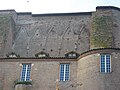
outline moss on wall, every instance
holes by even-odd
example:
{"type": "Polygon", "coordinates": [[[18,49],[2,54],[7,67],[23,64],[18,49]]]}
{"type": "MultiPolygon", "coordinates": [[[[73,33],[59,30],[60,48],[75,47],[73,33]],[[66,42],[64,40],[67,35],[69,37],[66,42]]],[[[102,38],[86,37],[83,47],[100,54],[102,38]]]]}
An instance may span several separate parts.
{"type": "Polygon", "coordinates": [[[8,16],[0,16],[0,36],[3,36],[4,41],[6,41],[7,37],[8,32],[9,34],[9,30],[11,27],[10,26],[10,22],[11,18],[8,16]]]}
{"type": "Polygon", "coordinates": [[[98,16],[100,17],[96,16],[94,18],[93,16],[92,25],[92,29],[90,38],[90,42],[91,48],[108,48],[112,47],[113,38],[112,35],[112,18],[109,16],[98,16]]]}

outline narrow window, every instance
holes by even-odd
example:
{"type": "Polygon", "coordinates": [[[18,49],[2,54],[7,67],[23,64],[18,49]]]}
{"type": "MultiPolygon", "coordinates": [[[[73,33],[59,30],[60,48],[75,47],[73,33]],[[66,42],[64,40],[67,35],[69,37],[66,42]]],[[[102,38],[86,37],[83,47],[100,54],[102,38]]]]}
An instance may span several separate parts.
{"type": "Polygon", "coordinates": [[[70,70],[70,65],[68,64],[60,64],[60,81],[68,81],[70,76],[69,73],[70,75],[70,71],[69,68],[70,70]]]}
{"type": "Polygon", "coordinates": [[[20,79],[22,81],[30,81],[30,76],[31,68],[31,64],[22,64],[22,69],[20,79]]]}
{"type": "Polygon", "coordinates": [[[109,54],[101,54],[100,61],[100,71],[103,72],[107,73],[111,72],[111,55],[109,54]]]}

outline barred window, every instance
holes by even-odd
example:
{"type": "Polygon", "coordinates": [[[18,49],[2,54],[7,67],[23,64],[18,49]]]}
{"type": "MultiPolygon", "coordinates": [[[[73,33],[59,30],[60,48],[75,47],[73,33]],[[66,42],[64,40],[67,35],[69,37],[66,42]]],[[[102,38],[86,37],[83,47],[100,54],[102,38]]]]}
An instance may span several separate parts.
{"type": "Polygon", "coordinates": [[[111,72],[111,55],[109,54],[101,54],[100,61],[100,71],[103,72],[107,73],[111,72]]]}
{"type": "Polygon", "coordinates": [[[60,64],[60,81],[68,81],[70,77],[70,74],[69,76],[70,72],[70,65],[68,64],[60,64]]]}
{"type": "Polygon", "coordinates": [[[20,81],[30,81],[30,76],[31,68],[31,64],[22,64],[22,69],[20,79],[20,81]]]}

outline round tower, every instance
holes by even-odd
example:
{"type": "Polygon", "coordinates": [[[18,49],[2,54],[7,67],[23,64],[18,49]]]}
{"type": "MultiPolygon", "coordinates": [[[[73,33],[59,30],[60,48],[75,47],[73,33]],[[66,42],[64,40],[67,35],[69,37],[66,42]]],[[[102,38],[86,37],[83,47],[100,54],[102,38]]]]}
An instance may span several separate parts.
{"type": "Polygon", "coordinates": [[[119,76],[120,71],[120,66],[119,68],[120,64],[120,49],[93,49],[95,50],[91,50],[81,55],[78,61],[77,79],[78,81],[77,80],[78,87],[77,85],[77,90],[119,90],[120,88],[120,82],[119,84],[120,80],[119,81],[120,75],[119,76]]]}

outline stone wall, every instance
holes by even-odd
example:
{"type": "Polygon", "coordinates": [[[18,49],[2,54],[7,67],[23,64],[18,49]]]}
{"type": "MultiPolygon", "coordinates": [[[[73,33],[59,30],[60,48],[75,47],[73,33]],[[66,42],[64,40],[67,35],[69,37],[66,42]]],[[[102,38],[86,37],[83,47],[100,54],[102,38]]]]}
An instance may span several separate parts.
{"type": "Polygon", "coordinates": [[[92,27],[91,25],[92,28],[90,32],[90,45],[91,49],[98,48],[109,48],[114,47],[113,44],[114,44],[113,39],[113,32],[114,34],[113,29],[113,24],[112,17],[112,13],[111,9],[100,9],[98,8],[94,14],[93,12],[92,19],[92,25],[91,23],[92,27]]]}
{"type": "Polygon", "coordinates": [[[15,86],[15,90],[32,90],[32,85],[29,85],[19,84],[15,86]]]}
{"type": "Polygon", "coordinates": [[[119,14],[120,16],[120,9],[116,7],[97,7],[96,10],[96,12],[92,13],[92,21],[90,35],[90,45],[91,49],[96,48],[107,48],[105,47],[109,48],[111,47],[114,48],[120,48],[120,39],[119,37],[120,29],[119,25],[120,21],[119,14]]]}
{"type": "Polygon", "coordinates": [[[120,88],[119,82],[120,80],[119,81],[120,75],[119,77],[119,72],[120,66],[119,68],[120,62],[119,64],[120,60],[119,61],[120,52],[118,51],[114,51],[114,52],[109,50],[108,52],[104,52],[104,50],[101,50],[103,51],[96,53],[92,54],[88,53],[90,54],[86,56],[79,59],[78,64],[77,73],[78,71],[77,75],[78,85],[77,90],[89,90],[87,89],[92,90],[114,90],[112,89],[117,90],[119,90],[120,88]],[[111,54],[111,64],[112,72],[110,73],[101,73],[100,70],[100,54],[103,53],[107,53],[111,54]]]}
{"type": "Polygon", "coordinates": [[[33,15],[29,12],[25,13],[17,13],[13,10],[0,11],[0,57],[5,57],[6,54],[10,52],[14,52],[22,56],[18,58],[0,58],[0,90],[55,90],[56,86],[56,79],[59,79],[59,69],[60,63],[70,63],[70,81],[60,82],[59,83],[60,90],[120,90],[120,79],[119,81],[120,75],[120,52],[118,48],[120,48],[120,9],[115,7],[97,7],[96,12],[84,13],[80,13],[58,14],[53,14],[33,15]],[[21,63],[31,63],[32,65],[31,75],[32,85],[20,85],[22,84],[15,85],[15,81],[20,79],[21,69],[21,63]],[[111,53],[111,61],[112,73],[100,73],[100,53],[111,53]],[[64,57],[65,53],[73,51],[81,54],[79,58],[75,59],[59,58],[60,57],[64,57]],[[46,58],[34,58],[36,53],[41,52],[41,51],[49,53],[50,57],[45,59],[46,58]],[[110,48],[108,49],[101,49],[98,48],[110,48]],[[89,50],[93,48],[95,50],[89,50]]]}
{"type": "MultiPolygon", "coordinates": [[[[3,52],[8,53],[13,51],[14,52],[18,54],[22,57],[35,57],[35,54],[42,51],[50,54],[50,57],[64,57],[65,52],[69,52],[74,51],[78,53],[82,53],[91,49],[98,48],[110,48],[112,47],[119,48],[120,39],[119,38],[119,31],[120,33],[119,26],[119,21],[120,23],[119,16],[120,12],[119,8],[113,7],[97,7],[95,12],[74,13],[54,14],[33,14],[29,12],[19,13],[17,13],[13,10],[1,10],[0,12],[0,16],[2,17],[6,16],[12,18],[9,23],[11,23],[10,27],[5,25],[5,23],[3,28],[7,30],[6,34],[9,34],[9,36],[12,36],[12,40],[9,40],[9,38],[7,38],[9,42],[5,45],[4,43],[3,46],[8,46],[4,52],[4,50],[0,50],[3,52]],[[13,43],[11,45],[13,46],[9,47],[9,43],[13,43]],[[6,51],[8,48],[12,49],[7,52],[6,51]],[[13,32],[8,32],[8,31],[12,31],[13,32]]],[[[0,37],[0,41],[3,41],[3,36],[0,37]]],[[[1,27],[2,28],[3,24],[2,22],[1,27]]]]}
{"type": "Polygon", "coordinates": [[[80,59],[79,58],[77,71],[78,73],[77,72],[77,77],[78,83],[77,90],[89,90],[87,89],[92,90],[104,90],[102,87],[100,88],[101,85],[99,84],[101,84],[99,80],[100,79],[99,74],[99,58],[98,54],[92,54],[94,55],[89,55],[80,59]]]}
{"type": "Polygon", "coordinates": [[[0,90],[29,90],[30,87],[31,89],[32,90],[55,90],[56,86],[56,79],[60,80],[59,79],[59,74],[60,68],[59,70],[60,63],[70,63],[70,80],[68,81],[59,82],[59,84],[60,90],[74,90],[77,88],[75,87],[71,87],[76,84],[77,80],[76,75],[77,71],[77,64],[76,60],[72,59],[65,59],[67,60],[59,59],[28,59],[4,59],[4,62],[1,58],[0,60],[0,90]],[[28,85],[28,88],[27,85],[23,85],[17,84],[15,87],[15,82],[20,79],[21,67],[22,69],[21,64],[24,63],[30,63],[32,64],[31,75],[32,85],[28,85]]]}
{"type": "Polygon", "coordinates": [[[116,10],[112,10],[113,14],[113,29],[114,43],[114,47],[116,48],[120,48],[120,36],[119,38],[120,34],[120,16],[119,18],[120,14],[120,11],[116,10]]]}
{"type": "Polygon", "coordinates": [[[79,53],[83,52],[84,51],[89,50],[89,30],[90,22],[89,24],[90,19],[90,15],[80,15],[82,14],[74,15],[54,15],[48,16],[50,15],[45,16],[37,15],[33,15],[31,18],[29,14],[25,15],[18,15],[18,16],[17,28],[19,28],[19,34],[18,34],[15,42],[15,46],[14,48],[16,52],[20,54],[20,56],[26,57],[26,56],[30,57],[34,57],[35,54],[41,51],[43,51],[49,53],[51,57],[63,57],[66,52],[75,51],[79,53]]]}
{"type": "Polygon", "coordinates": [[[10,16],[6,15],[2,16],[0,16],[0,57],[5,57],[5,56],[9,51],[10,53],[12,48],[13,42],[13,34],[15,27],[14,29],[15,25],[15,24],[13,20],[10,16]]]}

